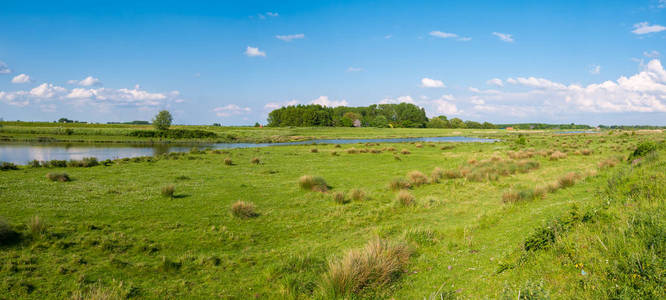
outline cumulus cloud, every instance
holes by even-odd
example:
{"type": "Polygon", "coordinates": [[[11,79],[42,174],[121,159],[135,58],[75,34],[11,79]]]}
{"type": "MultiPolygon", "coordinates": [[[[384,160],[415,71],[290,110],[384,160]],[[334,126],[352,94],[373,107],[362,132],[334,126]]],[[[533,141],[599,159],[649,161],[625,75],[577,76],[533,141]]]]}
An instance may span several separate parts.
{"type": "Polygon", "coordinates": [[[275,37],[286,42],[289,42],[295,39],[301,39],[305,38],[305,35],[301,33],[301,34],[280,35],[276,35],[275,37]]]}
{"type": "Polygon", "coordinates": [[[439,31],[432,31],[428,34],[434,37],[441,38],[457,38],[458,36],[458,35],[454,33],[450,33],[439,31]]]}
{"type": "Polygon", "coordinates": [[[497,78],[494,78],[487,81],[486,80],[486,84],[491,85],[497,86],[501,87],[504,86],[503,81],[501,79],[497,78]]]}
{"type": "Polygon", "coordinates": [[[275,12],[266,12],[266,15],[271,17],[275,17],[279,16],[279,14],[275,12]]]}
{"type": "Polygon", "coordinates": [[[428,88],[443,88],[445,87],[444,83],[440,80],[433,79],[429,78],[422,78],[421,81],[421,87],[428,88]]]}
{"type": "Polygon", "coordinates": [[[249,57],[255,57],[259,56],[264,57],[266,56],[266,53],[263,51],[261,51],[257,48],[249,46],[247,46],[246,51],[243,53],[249,57]]]}
{"type": "Polygon", "coordinates": [[[264,105],[264,109],[268,110],[272,110],[277,109],[281,107],[298,105],[300,101],[296,100],[290,100],[292,101],[282,102],[283,103],[275,102],[270,102],[264,105]]]}
{"type": "Polygon", "coordinates": [[[11,82],[16,84],[29,83],[31,80],[30,76],[26,74],[20,74],[12,78],[11,82]]]}
{"type": "Polygon", "coordinates": [[[326,96],[321,96],[316,99],[310,102],[312,104],[316,104],[329,107],[346,106],[349,104],[346,100],[331,100],[326,96]]]}
{"type": "Polygon", "coordinates": [[[230,104],[228,105],[214,108],[213,110],[219,118],[220,117],[228,117],[233,115],[237,115],[246,114],[252,111],[249,107],[241,107],[235,104],[230,104]]]}
{"type": "Polygon", "coordinates": [[[648,22],[641,22],[633,25],[634,29],[631,32],[638,35],[642,35],[652,33],[660,32],[666,30],[666,27],[656,24],[651,25],[650,26],[648,22]]]}
{"type": "Polygon", "coordinates": [[[456,115],[462,113],[455,104],[451,102],[455,100],[454,95],[444,95],[438,99],[433,100],[432,102],[435,106],[436,110],[439,115],[456,115]]]}
{"type": "Polygon", "coordinates": [[[545,79],[541,78],[530,77],[526,78],[522,77],[516,78],[509,78],[505,81],[508,83],[527,86],[530,87],[549,89],[565,89],[566,87],[565,85],[545,79]]]}
{"type": "Polygon", "coordinates": [[[396,98],[385,98],[380,101],[379,100],[379,104],[391,104],[408,103],[415,104],[415,103],[414,99],[410,96],[406,95],[408,96],[400,96],[396,98]]]}
{"type": "Polygon", "coordinates": [[[7,74],[11,73],[11,70],[5,62],[1,61],[0,62],[0,74],[7,74]]]}
{"type": "Polygon", "coordinates": [[[87,87],[97,85],[101,85],[101,81],[97,78],[91,76],[87,76],[87,77],[81,80],[71,80],[67,81],[68,84],[84,86],[87,87]]]}
{"type": "Polygon", "coordinates": [[[514,40],[512,36],[512,34],[501,33],[497,32],[493,32],[492,34],[499,38],[501,40],[505,42],[514,42],[514,40]]]}

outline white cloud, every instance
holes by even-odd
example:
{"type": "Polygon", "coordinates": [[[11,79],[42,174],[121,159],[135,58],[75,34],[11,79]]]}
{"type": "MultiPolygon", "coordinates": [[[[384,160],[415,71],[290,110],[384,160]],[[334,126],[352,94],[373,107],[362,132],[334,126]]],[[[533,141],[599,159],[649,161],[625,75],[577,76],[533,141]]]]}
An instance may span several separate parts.
{"type": "Polygon", "coordinates": [[[383,37],[386,39],[391,39],[392,37],[392,35],[390,34],[386,35],[383,37]]]}
{"type": "Polygon", "coordinates": [[[456,99],[451,95],[444,95],[438,99],[431,101],[435,106],[436,110],[439,115],[456,115],[461,113],[462,111],[458,109],[458,107],[454,103],[450,102],[456,99]]]}
{"type": "Polygon", "coordinates": [[[289,106],[293,106],[299,104],[299,101],[297,100],[293,100],[289,101],[281,103],[274,102],[270,102],[264,105],[264,109],[268,110],[272,110],[277,109],[281,107],[289,106]]]}
{"type": "Polygon", "coordinates": [[[0,62],[0,74],[7,74],[11,73],[11,70],[5,62],[1,61],[0,62]]]}
{"type": "Polygon", "coordinates": [[[502,33],[496,32],[491,33],[496,36],[501,40],[505,42],[514,42],[514,40],[511,34],[502,33]]]}
{"type": "Polygon", "coordinates": [[[245,55],[246,55],[250,57],[255,57],[259,56],[264,57],[266,56],[266,53],[262,51],[261,51],[257,48],[249,46],[247,46],[245,53],[244,51],[245,55]]]}
{"type": "Polygon", "coordinates": [[[660,32],[666,30],[666,27],[657,24],[651,25],[650,26],[648,22],[642,22],[634,24],[634,28],[631,32],[638,35],[642,35],[652,33],[660,32]]]}
{"type": "Polygon", "coordinates": [[[472,40],[472,38],[470,37],[462,37],[457,40],[461,41],[465,41],[464,42],[472,40]]]}
{"type": "Polygon", "coordinates": [[[450,33],[439,31],[432,31],[428,34],[434,37],[443,38],[457,38],[458,36],[458,35],[454,33],[450,33]]]}
{"type": "Polygon", "coordinates": [[[84,86],[87,87],[95,85],[101,85],[101,81],[97,78],[91,76],[87,76],[87,77],[79,81],[80,80],[71,80],[67,81],[68,84],[84,86]]]}
{"type": "Polygon", "coordinates": [[[235,104],[230,104],[228,105],[214,108],[213,110],[219,118],[220,117],[228,117],[233,115],[237,115],[246,114],[252,111],[249,107],[241,107],[235,104]]]}
{"type": "Polygon", "coordinates": [[[295,39],[301,39],[305,38],[305,35],[301,33],[301,34],[280,35],[278,35],[274,36],[278,39],[288,42],[289,42],[295,39]]]}
{"type": "Polygon", "coordinates": [[[67,91],[66,89],[52,84],[51,84],[44,83],[30,90],[29,94],[34,97],[43,98],[51,98],[65,94],[67,91]]]}
{"type": "Polygon", "coordinates": [[[378,102],[380,103],[377,104],[391,104],[408,103],[415,104],[415,102],[412,97],[407,95],[408,96],[400,96],[396,98],[385,98],[378,102]]]}
{"type": "Polygon", "coordinates": [[[16,84],[29,83],[31,80],[30,76],[26,74],[20,74],[12,78],[11,82],[16,84]]]}
{"type": "Polygon", "coordinates": [[[347,72],[359,72],[364,70],[362,68],[354,67],[349,67],[347,70],[347,72]]]}
{"type": "Polygon", "coordinates": [[[643,54],[645,57],[652,58],[656,58],[660,56],[660,53],[658,51],[654,50],[650,51],[644,51],[643,54]]]}
{"type": "Polygon", "coordinates": [[[501,79],[497,78],[494,78],[487,81],[486,80],[486,84],[491,85],[499,86],[500,87],[504,86],[503,81],[501,79]]]}
{"type": "Polygon", "coordinates": [[[601,68],[601,66],[599,65],[592,65],[589,71],[591,75],[592,74],[596,75],[600,74],[601,68]]]}
{"type": "Polygon", "coordinates": [[[522,85],[526,86],[538,88],[553,89],[565,89],[566,87],[565,85],[541,78],[530,77],[526,78],[522,77],[516,78],[509,78],[505,81],[512,84],[522,85]]]}
{"type": "Polygon", "coordinates": [[[658,6],[656,7],[661,8],[666,8],[666,0],[659,0],[658,2],[658,6]]]}
{"type": "Polygon", "coordinates": [[[349,104],[346,100],[331,100],[326,96],[321,96],[316,99],[310,102],[310,104],[316,104],[329,107],[346,106],[349,104]]]}
{"type": "Polygon", "coordinates": [[[275,17],[279,16],[279,14],[275,12],[266,12],[266,15],[271,17],[275,17]]]}
{"type": "Polygon", "coordinates": [[[445,87],[444,83],[440,80],[433,79],[429,78],[422,78],[421,81],[421,87],[428,88],[443,88],[445,87]]]}

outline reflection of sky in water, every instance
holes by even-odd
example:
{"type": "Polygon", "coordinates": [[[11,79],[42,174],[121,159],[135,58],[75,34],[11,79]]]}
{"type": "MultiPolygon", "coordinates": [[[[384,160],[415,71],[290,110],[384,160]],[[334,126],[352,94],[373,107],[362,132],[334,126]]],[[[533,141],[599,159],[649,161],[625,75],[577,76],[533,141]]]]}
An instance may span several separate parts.
{"type": "Polygon", "coordinates": [[[177,146],[161,144],[157,145],[121,145],[61,144],[46,144],[42,143],[32,144],[0,143],[0,161],[12,162],[18,164],[26,164],[32,160],[46,161],[51,160],[67,160],[74,159],[79,160],[85,157],[95,157],[100,160],[142,156],[152,156],[172,152],[180,152],[189,151],[192,147],[221,149],[238,148],[249,148],[273,146],[326,143],[333,144],[347,144],[372,142],[377,143],[406,142],[493,142],[496,140],[457,136],[452,137],[406,138],[384,139],[343,139],[317,140],[283,143],[266,143],[260,144],[238,143],[225,143],[202,146],[198,145],[181,145],[177,146]]]}

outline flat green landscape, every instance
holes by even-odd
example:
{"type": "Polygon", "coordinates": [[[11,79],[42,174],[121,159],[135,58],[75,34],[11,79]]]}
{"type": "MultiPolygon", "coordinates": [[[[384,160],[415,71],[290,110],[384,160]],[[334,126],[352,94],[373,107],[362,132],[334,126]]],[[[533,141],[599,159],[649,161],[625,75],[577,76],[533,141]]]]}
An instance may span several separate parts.
{"type": "MultiPolygon", "coordinates": [[[[234,135],[233,141],[263,142],[323,138],[375,138],[461,135],[498,138],[496,143],[383,143],[307,145],[203,151],[118,160],[104,164],[70,163],[68,167],[43,165],[10,167],[0,172],[0,299],[129,299],[183,298],[276,299],[476,299],[495,298],[518,299],[661,299],[665,298],[666,242],[666,154],[664,130],[604,131],[593,134],[558,134],[548,131],[509,132],[502,130],[462,129],[280,128],[182,126],[216,132],[217,136],[234,135]]],[[[18,124],[5,122],[0,134],[6,141],[25,141],[45,138],[102,142],[150,142],[150,139],[126,136],[132,130],[151,128],[134,125],[18,124]],[[74,132],[61,134],[69,125],[74,132]]]]}

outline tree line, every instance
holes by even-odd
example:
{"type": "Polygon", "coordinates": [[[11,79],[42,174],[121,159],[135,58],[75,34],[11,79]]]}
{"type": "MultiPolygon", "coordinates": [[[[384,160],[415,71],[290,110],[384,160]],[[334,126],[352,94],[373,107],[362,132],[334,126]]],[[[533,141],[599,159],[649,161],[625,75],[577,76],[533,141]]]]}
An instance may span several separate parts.
{"type": "Polygon", "coordinates": [[[409,103],[401,103],[399,104],[375,104],[365,107],[348,107],[344,106],[334,107],[328,107],[314,104],[308,105],[300,105],[281,107],[270,112],[268,118],[268,126],[275,127],[284,127],[288,126],[299,127],[327,126],[334,127],[351,127],[355,126],[389,128],[491,128],[496,128],[493,124],[486,122],[482,123],[471,121],[464,121],[458,118],[448,120],[446,116],[440,116],[428,119],[423,108],[409,103]]]}

